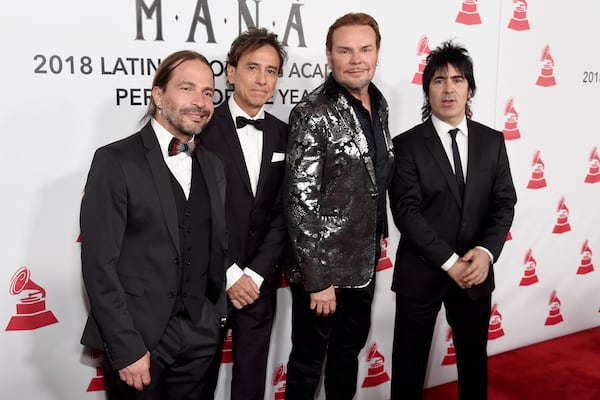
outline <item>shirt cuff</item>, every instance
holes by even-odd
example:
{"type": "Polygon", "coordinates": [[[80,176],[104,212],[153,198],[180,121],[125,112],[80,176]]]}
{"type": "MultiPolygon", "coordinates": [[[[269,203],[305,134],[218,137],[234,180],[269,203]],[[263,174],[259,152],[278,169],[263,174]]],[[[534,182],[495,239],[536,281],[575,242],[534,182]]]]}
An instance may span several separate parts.
{"type": "Polygon", "coordinates": [[[259,289],[260,289],[261,286],[264,280],[264,278],[249,267],[245,267],[247,268],[244,268],[243,273],[247,275],[252,279],[259,289]]]}
{"type": "Polygon", "coordinates": [[[241,278],[244,273],[240,267],[235,263],[234,263],[227,269],[226,274],[226,290],[229,290],[233,284],[234,284],[241,278]]]}
{"type": "Polygon", "coordinates": [[[454,264],[458,259],[459,258],[457,254],[453,253],[450,257],[441,267],[443,270],[447,272],[454,264]]]}
{"type": "Polygon", "coordinates": [[[494,263],[494,259],[492,254],[489,250],[482,246],[476,246],[475,248],[481,249],[482,250],[487,253],[488,257],[489,255],[490,263],[492,264],[494,263]]]}

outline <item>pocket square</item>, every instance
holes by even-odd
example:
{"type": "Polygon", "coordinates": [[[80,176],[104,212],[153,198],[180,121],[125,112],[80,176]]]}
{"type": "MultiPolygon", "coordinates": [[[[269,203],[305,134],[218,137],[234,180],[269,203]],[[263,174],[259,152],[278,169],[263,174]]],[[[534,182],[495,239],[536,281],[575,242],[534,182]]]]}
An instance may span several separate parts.
{"type": "Polygon", "coordinates": [[[277,162],[284,161],[285,159],[285,153],[275,152],[273,152],[271,162],[277,162]]]}

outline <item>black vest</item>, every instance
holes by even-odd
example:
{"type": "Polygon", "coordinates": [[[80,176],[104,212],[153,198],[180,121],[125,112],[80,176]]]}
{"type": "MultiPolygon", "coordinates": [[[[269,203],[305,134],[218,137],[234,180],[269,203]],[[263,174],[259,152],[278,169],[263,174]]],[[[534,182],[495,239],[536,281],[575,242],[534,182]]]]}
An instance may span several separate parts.
{"type": "Polygon", "coordinates": [[[173,175],[169,173],[177,208],[179,238],[180,242],[180,257],[177,264],[178,268],[178,285],[176,306],[174,308],[174,313],[180,313],[185,309],[193,322],[200,320],[204,300],[206,296],[207,278],[210,257],[211,225],[210,203],[206,184],[198,162],[195,157],[192,157],[192,176],[190,192],[187,200],[179,183],[173,175]]]}

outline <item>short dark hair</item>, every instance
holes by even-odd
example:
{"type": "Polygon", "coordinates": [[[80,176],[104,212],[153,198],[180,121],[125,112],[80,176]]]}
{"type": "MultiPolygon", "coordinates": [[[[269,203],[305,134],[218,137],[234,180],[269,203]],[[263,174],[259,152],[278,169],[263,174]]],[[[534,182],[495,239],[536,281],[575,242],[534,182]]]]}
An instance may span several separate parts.
{"type": "Polygon", "coordinates": [[[282,44],[278,39],[277,35],[264,28],[251,28],[238,36],[232,43],[227,56],[226,64],[235,67],[237,67],[239,60],[243,54],[249,51],[253,51],[266,45],[273,47],[277,51],[280,61],[279,70],[280,72],[287,58],[287,53],[282,44]]]}
{"type": "Polygon", "coordinates": [[[422,119],[423,121],[430,117],[431,113],[431,106],[429,100],[429,86],[434,76],[435,72],[441,69],[445,69],[448,65],[452,65],[456,70],[463,74],[468,83],[469,89],[469,95],[466,106],[466,116],[471,118],[472,114],[470,107],[470,99],[475,95],[476,85],[473,70],[473,62],[466,49],[463,45],[454,44],[452,39],[444,42],[433,50],[427,57],[427,63],[423,73],[423,80],[422,85],[424,93],[424,103],[422,107],[422,119]]]}
{"type": "Polygon", "coordinates": [[[332,51],[332,39],[334,31],[339,28],[345,26],[370,26],[374,30],[376,37],[376,48],[379,49],[381,42],[381,35],[377,21],[370,15],[365,13],[347,13],[336,20],[329,28],[326,39],[326,51],[332,51]]]}
{"type": "MultiPolygon", "coordinates": [[[[212,70],[210,63],[205,56],[197,52],[190,50],[182,50],[171,54],[161,61],[155,73],[152,84],[152,88],[157,87],[161,88],[164,91],[172,76],[174,70],[185,61],[194,60],[200,61],[208,66],[212,70]]],[[[151,96],[146,112],[142,118],[142,121],[155,116],[157,109],[153,96],[151,96]]]]}

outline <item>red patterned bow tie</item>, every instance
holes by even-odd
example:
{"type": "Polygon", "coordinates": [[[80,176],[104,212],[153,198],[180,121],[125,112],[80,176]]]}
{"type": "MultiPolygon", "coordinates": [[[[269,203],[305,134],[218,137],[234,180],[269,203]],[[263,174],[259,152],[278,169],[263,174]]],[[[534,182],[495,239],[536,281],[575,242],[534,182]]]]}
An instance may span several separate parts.
{"type": "Polygon", "coordinates": [[[168,156],[174,156],[181,153],[186,153],[191,156],[193,155],[197,147],[198,142],[197,138],[189,142],[184,142],[174,137],[173,137],[170,142],[168,146],[168,156]]]}

